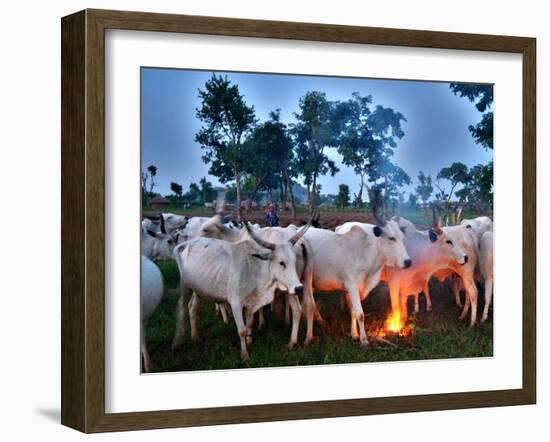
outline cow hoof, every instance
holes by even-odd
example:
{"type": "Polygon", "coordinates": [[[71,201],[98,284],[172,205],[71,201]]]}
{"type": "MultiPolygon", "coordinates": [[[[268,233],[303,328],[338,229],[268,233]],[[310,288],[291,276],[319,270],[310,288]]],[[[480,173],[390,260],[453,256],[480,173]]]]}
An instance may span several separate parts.
{"type": "Polygon", "coordinates": [[[241,354],[241,361],[244,363],[246,363],[250,361],[250,358],[248,354],[241,354]]]}
{"type": "Polygon", "coordinates": [[[426,309],[427,312],[431,312],[432,310],[432,306],[427,306],[426,309]]]}
{"type": "Polygon", "coordinates": [[[360,342],[361,347],[365,348],[369,346],[369,342],[366,340],[360,342]]]}
{"type": "Polygon", "coordinates": [[[296,344],[298,343],[289,342],[287,345],[287,348],[290,350],[292,350],[296,348],[296,344]]]}
{"type": "Polygon", "coordinates": [[[314,340],[314,338],[310,338],[312,339],[306,339],[304,342],[304,346],[307,346],[311,344],[314,340]]]}

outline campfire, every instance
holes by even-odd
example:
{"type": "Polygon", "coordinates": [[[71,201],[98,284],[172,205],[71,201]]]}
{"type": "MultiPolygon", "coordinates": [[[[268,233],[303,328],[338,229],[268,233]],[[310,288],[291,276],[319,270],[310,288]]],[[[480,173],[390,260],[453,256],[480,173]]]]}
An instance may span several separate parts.
{"type": "Polygon", "coordinates": [[[379,337],[394,336],[401,336],[406,337],[411,334],[411,329],[405,323],[402,319],[399,311],[391,313],[385,322],[383,327],[378,330],[377,334],[379,337]]]}

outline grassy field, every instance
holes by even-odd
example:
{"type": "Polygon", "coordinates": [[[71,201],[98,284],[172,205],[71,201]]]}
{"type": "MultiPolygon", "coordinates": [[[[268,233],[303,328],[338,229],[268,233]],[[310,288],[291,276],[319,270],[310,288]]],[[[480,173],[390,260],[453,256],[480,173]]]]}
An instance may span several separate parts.
{"type": "MultiPolygon", "coordinates": [[[[325,321],[324,327],[315,324],[315,341],[305,348],[302,344],[305,334],[305,324],[301,325],[298,348],[291,350],[286,348],[290,332],[282,317],[273,313],[269,307],[265,308],[267,324],[262,331],[254,330],[254,342],[248,347],[251,359],[248,363],[241,363],[239,341],[234,323],[224,324],[220,317],[216,316],[213,303],[205,300],[201,303],[198,324],[200,339],[196,342],[191,341],[187,327],[187,338],[183,346],[172,356],[171,345],[175,327],[175,310],[178,297],[177,285],[179,276],[176,264],[171,261],[161,261],[159,265],[164,276],[166,291],[161,305],[149,321],[147,329],[147,341],[154,372],[307,365],[454,358],[493,356],[492,318],[486,323],[470,329],[466,322],[457,321],[461,309],[455,306],[453,297],[447,283],[431,282],[433,312],[425,312],[424,299],[421,295],[420,312],[417,317],[411,317],[411,336],[407,338],[398,336],[387,337],[396,347],[371,341],[371,346],[363,348],[349,337],[349,315],[340,310],[339,295],[332,293],[316,294],[318,306],[325,321]]],[[[363,304],[369,333],[374,333],[381,328],[390,310],[389,296],[385,285],[379,285],[363,304]]],[[[481,290],[479,305],[483,306],[483,298],[481,290]]]]}

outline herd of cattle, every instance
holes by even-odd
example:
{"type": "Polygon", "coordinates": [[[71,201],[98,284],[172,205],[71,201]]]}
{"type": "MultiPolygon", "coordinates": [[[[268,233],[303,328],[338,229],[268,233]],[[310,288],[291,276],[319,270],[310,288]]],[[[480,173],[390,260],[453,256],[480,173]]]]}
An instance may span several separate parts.
{"type": "Polygon", "coordinates": [[[223,220],[222,216],[188,218],[165,212],[157,217],[143,219],[141,232],[142,274],[141,288],[142,320],[141,344],[145,371],[152,369],[146,344],[145,331],[147,321],[161,301],[163,293],[162,273],[153,261],[160,259],[175,259],[180,275],[180,298],[178,303],[175,335],[172,344],[173,351],[182,344],[187,321],[190,325],[192,339],[197,339],[197,318],[199,301],[204,298],[213,300],[225,323],[232,314],[240,339],[242,360],[249,360],[247,345],[251,343],[254,314],[259,313],[259,328],[264,324],[263,307],[272,302],[277,293],[284,293],[288,318],[292,323],[289,347],[297,345],[300,321],[304,313],[307,326],[305,345],[312,341],[314,322],[323,322],[314,297],[314,290],[343,292],[351,317],[351,336],[363,345],[368,344],[361,301],[365,300],[371,290],[382,281],[388,285],[393,313],[402,324],[407,316],[407,297],[415,296],[414,309],[418,312],[418,294],[425,293],[427,310],[432,310],[428,282],[433,275],[441,281],[450,278],[457,305],[463,308],[460,319],[465,318],[470,310],[470,327],[476,323],[478,295],[477,281],[485,285],[485,300],[482,321],[487,319],[493,284],[493,223],[487,216],[463,221],[458,225],[441,227],[435,218],[430,230],[418,230],[412,222],[398,215],[387,221],[375,214],[375,224],[347,222],[332,231],[312,226],[313,217],[306,226],[270,227],[264,228],[248,223],[241,213],[241,222],[223,220]],[[460,299],[461,289],[466,293],[464,306],[460,299]]]}

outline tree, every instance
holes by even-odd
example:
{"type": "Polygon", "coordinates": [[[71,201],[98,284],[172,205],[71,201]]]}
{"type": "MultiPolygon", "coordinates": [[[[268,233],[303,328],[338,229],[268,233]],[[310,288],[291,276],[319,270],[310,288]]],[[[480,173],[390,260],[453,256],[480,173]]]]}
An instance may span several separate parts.
{"type": "Polygon", "coordinates": [[[202,177],[199,182],[200,188],[201,202],[203,205],[208,201],[212,201],[215,197],[215,192],[214,190],[211,182],[207,181],[206,177],[202,177]]]}
{"type": "Polygon", "coordinates": [[[482,119],[476,126],[470,125],[469,129],[476,143],[480,144],[487,149],[493,149],[493,111],[491,110],[493,102],[493,85],[473,84],[450,83],[450,90],[456,95],[467,98],[471,102],[475,103],[477,110],[483,114],[482,119]]]}
{"type": "MultiPolygon", "coordinates": [[[[461,184],[465,187],[467,187],[470,181],[470,176],[468,167],[464,164],[460,162],[454,162],[451,166],[441,169],[437,176],[437,179],[447,179],[452,184],[449,193],[436,182],[436,186],[440,191],[438,195],[439,199],[443,200],[445,205],[447,222],[450,221],[449,217],[451,213],[456,211],[459,207],[460,203],[453,206],[452,200],[454,192],[457,186],[461,184]]],[[[466,192],[461,192],[460,196],[464,198],[466,196],[466,192]]]]}
{"type": "Polygon", "coordinates": [[[293,142],[288,133],[286,125],[280,121],[280,110],[278,109],[269,113],[269,120],[256,126],[247,139],[245,145],[248,160],[244,169],[251,182],[249,198],[249,206],[255,198],[258,190],[267,190],[271,195],[272,189],[281,189],[281,203],[285,199],[283,186],[289,191],[291,198],[292,216],[295,217],[294,200],[289,169],[293,158],[293,142]]]}
{"type": "MultiPolygon", "coordinates": [[[[355,194],[356,205],[361,208],[363,190],[366,186],[365,179],[375,184],[383,176],[384,170],[392,170],[397,172],[389,158],[393,155],[393,151],[397,146],[396,140],[405,136],[401,126],[401,121],[406,121],[405,117],[400,113],[377,104],[373,111],[370,106],[372,102],[372,96],[362,97],[359,93],[354,92],[351,99],[346,102],[338,104],[341,131],[338,141],[338,151],[342,156],[342,160],[345,165],[352,167],[359,178],[359,191],[355,194]]],[[[400,174],[399,178],[404,178],[404,174],[400,174]]]]}
{"type": "Polygon", "coordinates": [[[418,179],[419,183],[415,190],[421,199],[424,209],[425,217],[428,217],[428,207],[427,203],[433,191],[432,179],[431,175],[426,175],[421,170],[418,175],[418,179]]]}
{"type": "Polygon", "coordinates": [[[157,184],[154,180],[157,173],[157,167],[153,165],[149,165],[146,172],[141,173],[142,198],[142,204],[145,204],[148,199],[154,196],[153,189],[157,184]]]}
{"type": "Polygon", "coordinates": [[[198,119],[204,124],[194,138],[205,151],[202,158],[205,163],[210,165],[209,173],[217,177],[223,183],[235,180],[237,196],[237,206],[241,207],[241,178],[247,159],[247,153],[243,146],[243,138],[252,128],[256,121],[254,107],[245,105],[244,96],[239,93],[238,85],[232,85],[228,78],[214,75],[206,82],[203,90],[199,89],[199,97],[201,101],[201,106],[196,113],[198,119]]]}
{"type": "Polygon", "coordinates": [[[415,211],[417,207],[418,197],[417,193],[411,192],[409,194],[407,205],[408,204],[409,209],[415,211]]]}
{"type": "Polygon", "coordinates": [[[339,192],[336,199],[336,203],[338,207],[344,208],[350,205],[350,190],[348,185],[344,184],[340,184],[339,187],[339,192]]]}
{"type": "Polygon", "coordinates": [[[191,182],[193,183],[190,183],[188,192],[185,194],[184,198],[190,202],[195,204],[199,199],[200,201],[201,193],[199,186],[195,183],[191,182]]]}
{"type": "Polygon", "coordinates": [[[175,182],[171,182],[170,187],[172,191],[176,196],[179,199],[181,199],[183,190],[183,187],[179,184],[175,182]]]}
{"type": "Polygon", "coordinates": [[[295,167],[304,178],[304,182],[307,188],[310,214],[314,211],[316,204],[316,190],[318,177],[330,173],[333,177],[338,171],[335,162],[328,157],[325,152],[326,147],[336,147],[338,130],[337,125],[339,121],[336,114],[336,104],[327,100],[325,93],[317,91],[310,91],[300,98],[299,105],[300,112],[293,115],[297,121],[290,129],[296,143],[295,154],[296,152],[295,167]]]}

